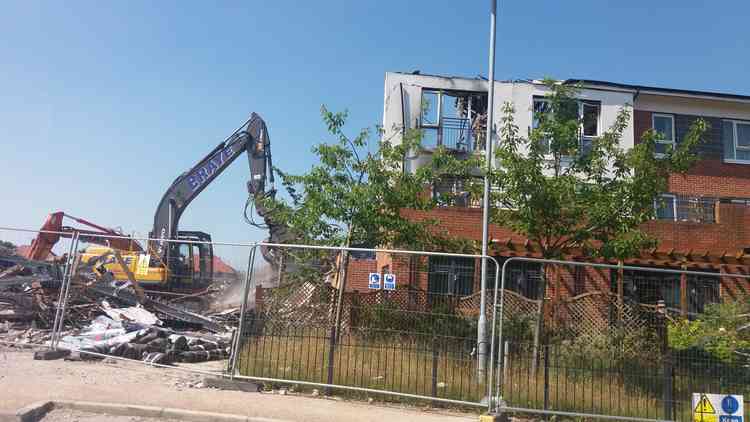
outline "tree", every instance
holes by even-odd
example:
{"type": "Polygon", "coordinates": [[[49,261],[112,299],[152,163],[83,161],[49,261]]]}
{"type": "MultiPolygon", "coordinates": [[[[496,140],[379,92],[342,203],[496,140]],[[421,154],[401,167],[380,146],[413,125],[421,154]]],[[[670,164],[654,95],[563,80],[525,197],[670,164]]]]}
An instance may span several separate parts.
{"type": "Polygon", "coordinates": [[[622,259],[639,254],[643,249],[654,245],[655,241],[640,230],[640,226],[655,215],[654,200],[668,189],[669,174],[686,172],[696,159],[695,149],[707,129],[707,123],[700,118],[694,122],[685,138],[674,149],[670,148],[662,155],[656,153],[656,142],[661,135],[650,129],[634,147],[626,150],[622,146],[622,136],[630,121],[630,111],[626,108],[621,109],[612,127],[589,143],[582,143],[581,131],[582,119],[579,115],[575,87],[547,81],[551,93],[547,95],[548,109],[534,113],[538,123],[527,138],[521,137],[513,119],[514,109],[510,103],[504,104],[500,141],[496,156],[497,167],[493,172],[494,185],[498,187],[492,200],[501,205],[493,212],[493,221],[525,236],[539,247],[544,258],[560,258],[569,250],[578,250],[587,255],[613,259],[622,259]]]}
{"type": "MultiPolygon", "coordinates": [[[[499,144],[496,154],[496,166],[490,174],[496,187],[492,200],[499,206],[493,210],[492,221],[523,235],[539,248],[543,258],[560,258],[572,251],[588,256],[620,260],[639,254],[644,248],[653,247],[657,241],[641,231],[640,226],[655,215],[654,201],[668,189],[668,175],[687,171],[696,158],[694,151],[707,128],[706,122],[699,118],[692,124],[686,137],[674,149],[670,148],[663,154],[656,154],[656,143],[660,135],[650,129],[632,149],[623,149],[621,140],[632,116],[628,108],[621,109],[613,125],[601,135],[583,143],[582,127],[587,123],[580,114],[580,107],[576,96],[578,87],[547,80],[549,91],[543,106],[534,111],[535,126],[527,137],[523,137],[514,121],[514,106],[508,102],[503,105],[499,144]]],[[[547,278],[542,270],[541,297],[535,340],[536,345],[540,335],[547,278]]]]}
{"type": "Polygon", "coordinates": [[[266,205],[272,212],[277,223],[286,224],[297,236],[298,242],[331,246],[354,245],[365,247],[381,247],[385,246],[421,250],[465,250],[471,247],[468,242],[450,237],[441,232],[434,218],[418,221],[405,217],[403,209],[427,211],[436,207],[439,199],[428,194],[427,188],[441,178],[450,175],[464,175],[470,171],[471,162],[460,160],[442,147],[433,154],[432,166],[423,166],[413,172],[404,171],[403,163],[409,154],[420,147],[420,132],[412,130],[403,131],[402,142],[396,145],[385,139],[373,140],[371,129],[363,129],[352,138],[345,133],[346,112],[332,112],[323,106],[320,113],[333,141],[320,143],[312,148],[319,162],[304,174],[294,175],[275,169],[288,195],[284,198],[268,199],[266,205]]]}

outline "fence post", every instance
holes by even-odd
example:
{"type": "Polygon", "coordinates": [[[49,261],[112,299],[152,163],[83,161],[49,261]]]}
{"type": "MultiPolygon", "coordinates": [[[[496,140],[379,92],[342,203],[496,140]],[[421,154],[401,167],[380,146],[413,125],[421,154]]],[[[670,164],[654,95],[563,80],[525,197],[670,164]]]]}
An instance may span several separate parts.
{"type": "MultiPolygon", "coordinates": [[[[337,330],[336,326],[332,326],[330,332],[329,338],[328,357],[327,382],[327,384],[333,384],[334,368],[334,361],[335,345],[337,341],[337,330]]],[[[331,395],[331,387],[326,387],[325,392],[326,397],[331,395]]]]}
{"type": "Polygon", "coordinates": [[[544,410],[549,410],[549,345],[545,345],[544,348],[544,406],[544,410]]]}
{"type": "Polygon", "coordinates": [[[67,301],[67,293],[70,286],[75,264],[78,256],[77,251],[77,247],[79,239],[79,232],[75,231],[69,247],[69,250],[65,264],[62,281],[59,292],[59,296],[50,341],[50,345],[53,350],[57,350],[57,346],[64,326],[65,310],[65,305],[67,301]]]}
{"type": "Polygon", "coordinates": [[[438,362],[439,352],[437,346],[437,338],[433,336],[432,347],[432,371],[431,394],[432,397],[437,397],[438,362]]]}
{"type": "Polygon", "coordinates": [[[503,353],[502,358],[502,378],[501,382],[498,386],[497,391],[497,395],[499,396],[505,391],[503,391],[508,374],[509,354],[509,350],[510,346],[508,341],[504,341],[502,352],[503,353]]]}
{"type": "MultiPolygon", "coordinates": [[[[234,336],[227,370],[229,376],[234,379],[235,373],[237,369],[237,364],[239,357],[240,349],[242,345],[242,336],[245,329],[245,322],[247,310],[247,303],[250,290],[254,280],[253,276],[254,271],[254,267],[257,245],[254,245],[248,254],[248,260],[245,277],[243,284],[242,297],[238,327],[235,331],[236,335],[234,336]]],[[[255,293],[257,298],[257,290],[255,293]]]]}
{"type": "Polygon", "coordinates": [[[673,387],[671,357],[669,349],[666,312],[665,302],[662,300],[657,301],[657,327],[659,334],[660,347],[662,356],[663,372],[663,378],[662,383],[663,387],[663,419],[668,420],[672,420],[673,397],[673,387]]]}

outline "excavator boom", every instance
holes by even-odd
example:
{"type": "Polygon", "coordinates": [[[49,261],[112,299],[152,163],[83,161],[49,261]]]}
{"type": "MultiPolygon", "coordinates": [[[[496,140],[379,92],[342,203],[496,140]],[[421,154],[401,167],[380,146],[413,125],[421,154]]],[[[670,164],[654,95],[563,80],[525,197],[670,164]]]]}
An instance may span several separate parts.
{"type": "Polygon", "coordinates": [[[251,176],[248,187],[252,194],[264,191],[267,177],[273,182],[270,146],[266,124],[258,114],[252,113],[250,119],[190,169],[176,178],[163,196],[156,210],[153,227],[150,237],[157,240],[151,247],[162,260],[167,261],[170,248],[166,247],[167,240],[178,238],[179,221],[186,207],[243,152],[247,153],[251,176]]]}
{"type": "Polygon", "coordinates": [[[51,252],[54,246],[62,237],[67,238],[72,237],[77,232],[81,241],[107,246],[116,249],[125,251],[142,252],[143,250],[140,244],[136,241],[132,239],[123,239],[124,235],[117,230],[97,225],[84,219],[79,218],[68,215],[63,212],[59,211],[50,214],[41,228],[37,237],[33,240],[26,257],[31,260],[45,260],[51,252]],[[97,230],[81,229],[63,225],[63,221],[65,217],[78,223],[97,230]],[[102,237],[102,235],[107,236],[118,236],[113,238],[102,237]]]}

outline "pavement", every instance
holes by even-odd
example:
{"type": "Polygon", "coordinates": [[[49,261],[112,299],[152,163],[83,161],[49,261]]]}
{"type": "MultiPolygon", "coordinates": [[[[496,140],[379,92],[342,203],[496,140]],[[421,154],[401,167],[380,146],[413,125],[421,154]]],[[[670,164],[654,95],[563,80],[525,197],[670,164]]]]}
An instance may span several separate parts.
{"type": "MultiPolygon", "coordinates": [[[[326,422],[379,422],[383,421],[402,422],[450,422],[477,421],[477,415],[443,410],[384,404],[377,401],[371,404],[337,398],[325,398],[299,394],[253,393],[201,388],[203,376],[169,369],[149,367],[139,363],[118,361],[73,362],[60,360],[47,361],[33,360],[33,352],[14,349],[0,348],[0,413],[13,412],[32,403],[47,401],[81,401],[151,406],[276,419],[287,421],[326,422]]],[[[58,420],[75,415],[60,414],[58,420]]],[[[197,367],[202,370],[210,369],[205,364],[197,367]]]]}

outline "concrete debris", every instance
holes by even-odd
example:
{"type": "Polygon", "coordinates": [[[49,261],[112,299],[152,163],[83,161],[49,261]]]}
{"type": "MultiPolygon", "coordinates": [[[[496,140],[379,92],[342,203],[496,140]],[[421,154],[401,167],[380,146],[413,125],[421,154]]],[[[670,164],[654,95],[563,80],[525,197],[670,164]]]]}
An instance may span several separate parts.
{"type": "Polygon", "coordinates": [[[182,333],[155,326],[145,327],[138,323],[116,321],[106,316],[99,316],[90,325],[78,333],[63,336],[58,347],[79,351],[80,359],[101,359],[103,354],[144,361],[151,364],[169,365],[175,362],[201,362],[224,359],[229,356],[230,337],[196,333],[182,333]]]}
{"type": "MultiPolygon", "coordinates": [[[[115,285],[113,281],[89,269],[79,267],[71,280],[58,349],[66,352],[40,354],[40,358],[47,359],[65,357],[69,360],[98,360],[110,356],[139,360],[156,365],[169,365],[179,362],[201,362],[225,359],[229,355],[231,340],[231,327],[236,325],[239,318],[239,309],[229,309],[210,316],[200,315],[177,304],[159,300],[154,297],[139,298],[131,288],[115,285]]],[[[44,263],[0,256],[0,341],[20,347],[27,345],[49,345],[62,283],[60,262],[44,263]]]]}

